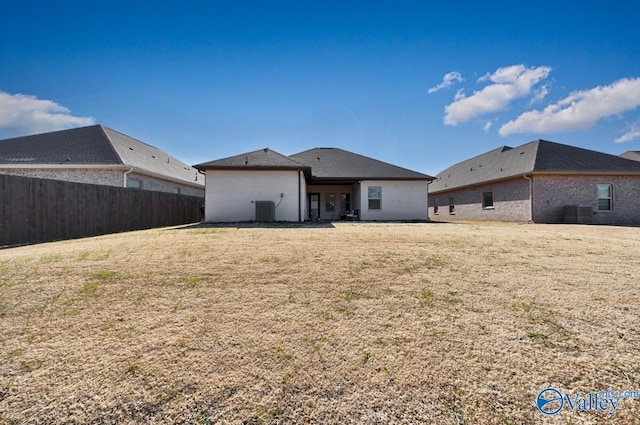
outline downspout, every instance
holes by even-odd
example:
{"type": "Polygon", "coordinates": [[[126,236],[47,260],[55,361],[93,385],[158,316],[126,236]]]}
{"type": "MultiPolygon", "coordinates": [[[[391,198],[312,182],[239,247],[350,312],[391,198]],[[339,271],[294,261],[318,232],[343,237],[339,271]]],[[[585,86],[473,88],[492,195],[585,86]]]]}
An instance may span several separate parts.
{"type": "MultiPolygon", "coordinates": [[[[206,190],[206,172],[203,171],[199,169],[196,169],[198,173],[204,176],[205,176],[204,198],[204,203],[205,204],[200,207],[200,212],[203,218],[203,222],[206,215],[206,197],[207,199],[206,190]]],[[[196,175],[196,182],[197,180],[197,173],[196,175]]]]}
{"type": "Polygon", "coordinates": [[[427,182],[427,218],[426,216],[427,221],[430,221],[429,214],[429,185],[434,181],[432,180],[431,180],[427,182]]]}
{"type": "Polygon", "coordinates": [[[532,178],[526,175],[526,174],[522,176],[527,180],[529,181],[529,192],[530,210],[530,214],[529,221],[533,223],[533,193],[532,182],[532,178]]]}
{"type": "Polygon", "coordinates": [[[302,171],[300,169],[298,172],[298,223],[302,222],[301,202],[301,175],[302,171]]]}
{"type": "Polygon", "coordinates": [[[123,187],[126,188],[127,186],[127,177],[132,171],[133,173],[133,168],[128,169],[130,170],[124,172],[123,177],[123,187]]]}

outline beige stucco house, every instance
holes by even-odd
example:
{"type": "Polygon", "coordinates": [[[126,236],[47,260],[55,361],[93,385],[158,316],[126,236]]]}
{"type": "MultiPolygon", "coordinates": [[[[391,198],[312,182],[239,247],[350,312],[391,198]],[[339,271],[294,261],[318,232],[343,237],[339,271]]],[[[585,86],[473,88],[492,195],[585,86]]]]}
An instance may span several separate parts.
{"type": "Polygon", "coordinates": [[[427,184],[433,177],[340,149],[332,148],[318,148],[287,156],[267,148],[193,166],[207,174],[205,193],[205,222],[279,221],[298,222],[310,220],[329,220],[350,219],[387,221],[392,220],[427,220],[427,184]]]}

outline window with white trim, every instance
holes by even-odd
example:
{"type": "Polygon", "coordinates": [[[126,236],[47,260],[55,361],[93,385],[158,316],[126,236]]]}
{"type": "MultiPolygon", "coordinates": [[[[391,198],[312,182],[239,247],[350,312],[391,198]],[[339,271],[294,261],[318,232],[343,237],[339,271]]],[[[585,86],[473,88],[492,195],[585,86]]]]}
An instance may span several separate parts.
{"type": "Polygon", "coordinates": [[[612,184],[597,184],[598,208],[599,211],[612,211],[612,184]]]}
{"type": "Polygon", "coordinates": [[[377,210],[381,209],[381,186],[368,186],[368,208],[371,210],[377,210]]]}

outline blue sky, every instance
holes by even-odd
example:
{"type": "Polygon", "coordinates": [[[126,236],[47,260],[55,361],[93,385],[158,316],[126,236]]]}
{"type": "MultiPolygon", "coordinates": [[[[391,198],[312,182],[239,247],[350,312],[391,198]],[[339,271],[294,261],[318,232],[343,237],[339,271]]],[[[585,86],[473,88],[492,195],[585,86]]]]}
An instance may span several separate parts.
{"type": "Polygon", "coordinates": [[[177,2],[67,1],[10,2],[2,6],[0,26],[0,138],[99,123],[160,148],[190,164],[202,162],[267,147],[288,155],[315,147],[338,147],[433,175],[452,164],[503,145],[515,146],[540,138],[615,154],[640,149],[640,6],[634,1],[469,1],[447,2],[413,1],[258,1],[238,2],[192,1],[177,2]]]}

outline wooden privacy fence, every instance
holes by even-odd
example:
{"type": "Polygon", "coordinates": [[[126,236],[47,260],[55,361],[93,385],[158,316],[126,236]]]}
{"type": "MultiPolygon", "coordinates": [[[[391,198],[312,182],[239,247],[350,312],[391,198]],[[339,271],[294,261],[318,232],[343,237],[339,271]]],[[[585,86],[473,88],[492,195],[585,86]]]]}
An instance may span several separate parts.
{"type": "Polygon", "coordinates": [[[199,222],[203,218],[200,210],[204,203],[204,198],[169,193],[128,189],[124,188],[4,175],[0,175],[0,246],[6,246],[37,243],[85,237],[134,230],[199,222]]]}

